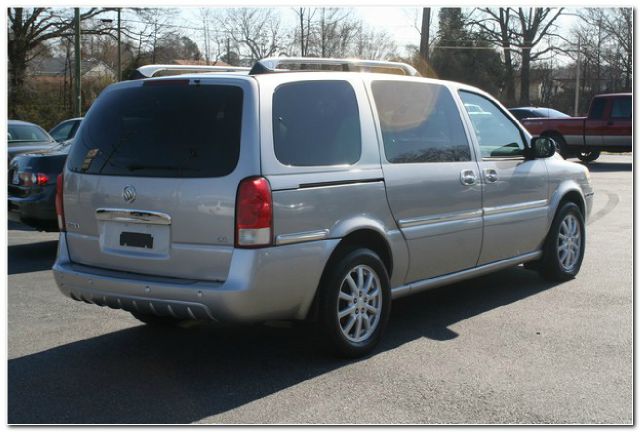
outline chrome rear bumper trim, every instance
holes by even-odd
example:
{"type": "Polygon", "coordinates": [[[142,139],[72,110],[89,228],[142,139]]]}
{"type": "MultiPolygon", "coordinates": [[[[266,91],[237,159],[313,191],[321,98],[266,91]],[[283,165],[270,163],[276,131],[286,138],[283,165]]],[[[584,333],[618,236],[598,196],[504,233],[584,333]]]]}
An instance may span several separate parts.
{"type": "Polygon", "coordinates": [[[114,221],[132,223],[150,224],[169,225],[171,224],[171,217],[167,214],[159,212],[140,210],[109,208],[98,208],[96,211],[96,219],[106,221],[114,221]]]}

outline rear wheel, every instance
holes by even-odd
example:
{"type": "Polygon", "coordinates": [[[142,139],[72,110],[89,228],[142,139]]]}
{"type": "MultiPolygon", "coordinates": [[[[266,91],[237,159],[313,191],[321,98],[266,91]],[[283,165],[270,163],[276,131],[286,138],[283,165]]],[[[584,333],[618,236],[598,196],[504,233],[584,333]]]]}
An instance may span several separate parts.
{"type": "Polygon", "coordinates": [[[577,156],[580,161],[587,163],[597,160],[600,155],[600,151],[597,151],[593,150],[595,151],[578,152],[577,156]]]}
{"type": "Polygon", "coordinates": [[[178,324],[184,320],[168,316],[160,316],[148,314],[144,314],[136,312],[130,312],[135,318],[144,323],[148,325],[155,326],[174,326],[178,324]]]}
{"type": "Polygon", "coordinates": [[[338,355],[349,357],[360,357],[371,351],[379,341],[388,321],[391,304],[389,282],[387,272],[381,260],[375,253],[368,249],[361,248],[349,252],[327,271],[320,286],[319,309],[321,330],[330,346],[338,355]]]}
{"type": "Polygon", "coordinates": [[[580,269],[584,254],[585,244],[585,235],[584,218],[578,206],[572,202],[565,202],[557,212],[545,242],[542,259],[539,263],[539,269],[541,274],[545,279],[553,281],[565,281],[574,278],[580,269]]]}

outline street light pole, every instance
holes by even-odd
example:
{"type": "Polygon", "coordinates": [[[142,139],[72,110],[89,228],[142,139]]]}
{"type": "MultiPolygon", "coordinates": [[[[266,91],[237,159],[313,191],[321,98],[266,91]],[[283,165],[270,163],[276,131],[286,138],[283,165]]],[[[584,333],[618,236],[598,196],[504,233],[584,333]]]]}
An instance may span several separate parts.
{"type": "Polygon", "coordinates": [[[120,76],[122,75],[121,70],[121,8],[117,8],[117,47],[118,51],[117,56],[117,69],[118,67],[117,80],[121,81],[122,77],[120,76]]]}
{"type": "Polygon", "coordinates": [[[580,39],[580,35],[578,35],[578,41],[576,59],[576,87],[575,91],[574,110],[574,116],[578,116],[579,107],[580,75],[580,55],[581,49],[580,44],[581,40],[580,39]]]}
{"type": "Polygon", "coordinates": [[[75,42],[74,46],[75,64],[75,85],[76,107],[76,117],[82,117],[81,96],[81,64],[80,41],[81,32],[80,27],[80,12],[79,8],[75,8],[75,42]]]}

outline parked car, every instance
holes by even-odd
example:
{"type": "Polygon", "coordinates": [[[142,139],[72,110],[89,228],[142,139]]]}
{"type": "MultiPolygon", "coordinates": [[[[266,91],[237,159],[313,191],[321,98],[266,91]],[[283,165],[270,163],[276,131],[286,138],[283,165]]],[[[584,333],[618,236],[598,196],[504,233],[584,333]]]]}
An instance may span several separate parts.
{"type": "Polygon", "coordinates": [[[564,158],[574,156],[585,162],[591,162],[597,159],[602,151],[615,152],[632,152],[632,93],[627,93],[596,95],[591,102],[587,117],[577,117],[553,119],[526,119],[521,122],[533,136],[544,136],[552,138],[557,144],[560,153],[564,158]]]}
{"type": "Polygon", "coordinates": [[[81,117],[65,120],[56,125],[56,126],[48,132],[57,142],[64,142],[73,139],[79,127],[83,117],[81,117]]]}
{"type": "Polygon", "coordinates": [[[8,176],[9,180],[8,189],[8,218],[13,221],[22,223],[42,231],[58,231],[58,226],[55,208],[56,184],[57,176],[62,172],[70,147],[71,141],[67,141],[48,150],[42,150],[18,155],[13,158],[9,165],[8,176]]]}
{"type": "Polygon", "coordinates": [[[516,108],[509,108],[509,111],[513,114],[516,119],[521,120],[527,118],[566,118],[570,117],[569,115],[557,110],[551,108],[539,107],[518,107],[516,108]]]}
{"type": "Polygon", "coordinates": [[[53,147],[57,143],[46,131],[36,124],[18,120],[8,120],[8,163],[15,155],[27,152],[39,150],[45,150],[53,147]]]}
{"type": "Polygon", "coordinates": [[[591,211],[593,190],[586,167],[550,156],[556,151],[550,138],[533,139],[494,98],[477,88],[452,82],[374,72],[397,68],[409,75],[418,74],[410,66],[387,62],[279,58],[260,61],[247,73],[194,74],[129,81],[111,85],[94,101],[75,140],[63,172],[58,178],[57,210],[62,233],[53,272],[60,291],[75,300],[126,310],[147,324],[168,324],[191,318],[224,322],[256,322],[279,319],[315,321],[330,346],[343,356],[362,356],[374,348],[387,324],[392,299],[523,263],[549,279],[563,281],[577,276],[585,249],[585,221],[591,211]],[[342,63],[345,70],[369,69],[372,73],[283,71],[293,62],[315,65],[342,63]],[[466,104],[477,105],[484,115],[468,115],[466,104]]]}

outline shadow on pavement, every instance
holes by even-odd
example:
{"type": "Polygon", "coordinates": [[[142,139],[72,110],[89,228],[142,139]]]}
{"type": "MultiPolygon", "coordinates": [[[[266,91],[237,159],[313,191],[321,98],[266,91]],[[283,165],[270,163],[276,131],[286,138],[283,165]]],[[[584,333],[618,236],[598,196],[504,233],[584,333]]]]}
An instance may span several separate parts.
{"type": "Polygon", "coordinates": [[[8,246],[8,273],[9,275],[48,270],[52,267],[56,257],[58,240],[49,241],[8,246]]]}
{"type": "MultiPolygon", "coordinates": [[[[328,356],[308,325],[299,325],[292,328],[277,328],[262,326],[219,328],[207,325],[198,325],[189,329],[177,328],[159,330],[141,325],[101,336],[79,341],[34,354],[10,360],[8,364],[8,418],[10,424],[27,423],[190,423],[240,406],[339,368],[352,362],[328,356]]],[[[451,340],[459,335],[448,327],[457,322],[518,301],[553,287],[532,272],[519,267],[394,301],[390,323],[382,343],[373,355],[396,348],[408,342],[424,337],[440,341],[451,340]]]]}
{"type": "Polygon", "coordinates": [[[36,231],[35,229],[26,225],[14,221],[8,220],[8,224],[7,229],[9,230],[30,231],[36,231]]]}
{"type": "Polygon", "coordinates": [[[591,172],[615,172],[632,171],[632,163],[616,162],[601,162],[595,161],[585,165],[591,172]]]}

